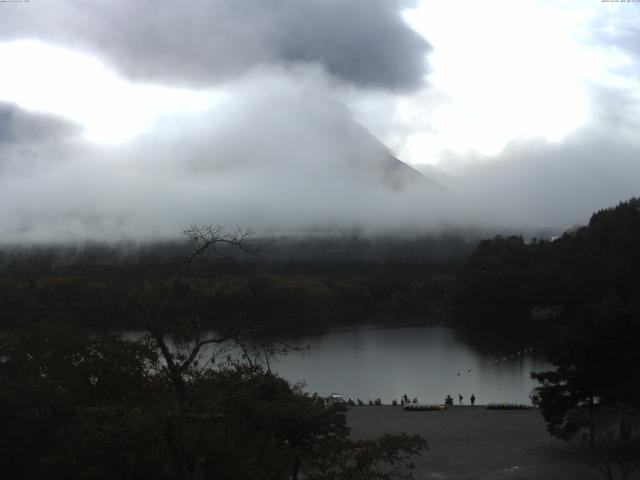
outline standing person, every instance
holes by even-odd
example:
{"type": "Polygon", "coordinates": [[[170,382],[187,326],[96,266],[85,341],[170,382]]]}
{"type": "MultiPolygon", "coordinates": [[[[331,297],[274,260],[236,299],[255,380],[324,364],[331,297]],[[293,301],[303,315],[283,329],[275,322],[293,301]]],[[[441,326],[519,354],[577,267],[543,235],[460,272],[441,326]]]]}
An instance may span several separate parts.
{"type": "Polygon", "coordinates": [[[463,397],[460,393],[459,396],[459,402],[461,406],[463,403],[463,397]]]}
{"type": "Polygon", "coordinates": [[[472,407],[475,403],[475,400],[476,398],[474,394],[472,392],[472,394],[470,398],[472,407]]]}

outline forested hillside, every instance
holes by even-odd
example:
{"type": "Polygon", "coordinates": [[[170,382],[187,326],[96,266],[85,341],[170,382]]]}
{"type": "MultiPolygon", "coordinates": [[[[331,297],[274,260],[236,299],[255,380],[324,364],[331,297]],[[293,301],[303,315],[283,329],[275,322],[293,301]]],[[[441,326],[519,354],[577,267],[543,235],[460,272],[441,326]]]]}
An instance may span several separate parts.
{"type": "Polygon", "coordinates": [[[558,238],[550,239],[533,239],[527,243],[520,236],[500,237],[482,241],[461,267],[455,283],[454,298],[457,305],[466,307],[507,306],[515,307],[550,306],[576,306],[591,300],[598,300],[614,294],[624,302],[638,302],[640,289],[640,199],[634,198],[614,207],[602,210],[593,214],[587,226],[568,231],[558,238]]]}
{"type": "MultiPolygon", "coordinates": [[[[233,315],[242,312],[267,325],[278,328],[327,326],[383,316],[422,315],[447,311],[453,307],[473,311],[476,318],[482,309],[530,311],[533,307],[578,307],[586,302],[613,295],[623,304],[638,302],[640,287],[640,199],[632,199],[616,206],[594,213],[587,226],[569,230],[558,238],[525,240],[522,236],[500,236],[480,242],[475,250],[464,259],[465,251],[471,251],[472,236],[458,235],[404,240],[382,239],[372,240],[356,236],[327,239],[282,239],[270,243],[262,240],[259,254],[228,258],[208,258],[194,265],[189,277],[182,280],[174,306],[175,314],[192,315],[195,310],[202,319],[233,315]]],[[[124,297],[116,293],[119,288],[144,282],[157,289],[162,287],[180,267],[184,258],[177,243],[131,247],[96,245],[79,248],[63,247],[4,250],[0,258],[0,314],[3,328],[19,327],[45,320],[72,321],[88,328],[135,327],[135,307],[124,297]]]]}

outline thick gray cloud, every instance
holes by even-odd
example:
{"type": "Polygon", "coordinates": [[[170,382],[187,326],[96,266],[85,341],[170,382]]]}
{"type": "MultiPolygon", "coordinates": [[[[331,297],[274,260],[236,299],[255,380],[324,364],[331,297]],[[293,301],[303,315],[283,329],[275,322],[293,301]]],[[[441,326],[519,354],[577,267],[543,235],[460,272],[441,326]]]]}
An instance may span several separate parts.
{"type": "MultiPolygon", "coordinates": [[[[522,232],[551,228],[561,231],[577,224],[585,224],[594,211],[614,205],[623,200],[640,195],[640,143],[635,139],[631,141],[611,130],[592,127],[578,131],[560,143],[552,143],[542,140],[534,140],[514,142],[499,155],[493,158],[475,159],[451,158],[452,162],[473,162],[462,169],[463,174],[439,180],[448,184],[459,206],[463,206],[467,221],[478,226],[480,222],[500,228],[507,228],[522,232]]],[[[453,211],[453,219],[461,213],[453,211]]]]}
{"type": "Polygon", "coordinates": [[[624,5],[620,4],[602,11],[603,14],[592,21],[591,30],[594,44],[607,49],[614,54],[620,51],[632,58],[632,62],[625,65],[618,66],[618,73],[625,75],[633,75],[640,79],[640,9],[637,4],[624,5]]]}
{"type": "Polygon", "coordinates": [[[79,127],[63,119],[54,116],[37,113],[31,113],[19,108],[13,104],[0,102],[0,144],[7,144],[40,142],[50,140],[55,140],[73,135],[79,131],[79,127]]]}
{"type": "Polygon", "coordinates": [[[46,167],[43,155],[51,159],[56,158],[56,162],[64,161],[64,156],[59,155],[67,143],[72,143],[81,131],[80,127],[56,116],[40,114],[26,111],[12,104],[0,102],[0,176],[6,176],[10,178],[17,172],[27,172],[46,167]]]}
{"type": "Polygon", "coordinates": [[[0,20],[0,36],[5,39],[22,38],[35,38],[84,48],[106,57],[126,74],[137,79],[205,85],[238,76],[259,65],[274,64],[319,63],[334,77],[360,86],[398,90],[410,90],[421,86],[426,72],[426,55],[431,48],[426,40],[410,29],[401,16],[401,9],[406,2],[383,0],[190,0],[173,1],[141,0],[132,1],[118,0],[99,1],[49,0],[46,4],[39,2],[4,8],[0,20]]]}
{"type": "Polygon", "coordinates": [[[0,238],[5,242],[144,239],[174,237],[191,223],[214,223],[250,226],[262,232],[289,232],[315,228],[348,228],[356,224],[375,229],[402,227],[413,224],[423,208],[416,198],[425,199],[440,189],[421,179],[420,175],[393,159],[387,149],[353,121],[344,107],[320,97],[302,97],[289,82],[284,89],[262,81],[263,90],[257,91],[252,84],[241,86],[237,98],[206,113],[194,116],[168,119],[131,143],[117,147],[103,148],[76,141],[59,141],[55,148],[38,149],[40,164],[26,168],[20,157],[10,158],[0,173],[0,238]]]}
{"type": "Polygon", "coordinates": [[[388,178],[389,151],[353,122],[344,107],[319,97],[305,96],[288,82],[285,89],[275,81],[257,91],[251,83],[238,86],[239,97],[204,114],[167,120],[130,144],[105,149],[71,141],[49,142],[53,148],[40,148],[41,164],[34,168],[21,168],[22,162],[11,162],[0,173],[0,239],[5,242],[153,239],[175,237],[190,223],[214,223],[255,227],[260,233],[299,233],[360,227],[366,232],[422,232],[454,227],[479,228],[489,232],[507,231],[532,232],[549,227],[561,230],[587,221],[592,212],[640,193],[640,145],[617,134],[615,127],[604,130],[593,124],[560,143],[530,141],[514,143],[496,158],[473,159],[453,157],[451,162],[475,161],[459,176],[441,179],[449,188],[446,192],[421,182],[407,182],[399,189],[388,178]]]}

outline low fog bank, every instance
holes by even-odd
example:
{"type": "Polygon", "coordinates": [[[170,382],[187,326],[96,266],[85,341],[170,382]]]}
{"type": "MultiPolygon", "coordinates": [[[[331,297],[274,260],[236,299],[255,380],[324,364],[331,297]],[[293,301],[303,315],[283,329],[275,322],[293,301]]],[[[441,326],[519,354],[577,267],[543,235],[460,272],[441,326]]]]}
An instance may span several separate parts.
{"type": "Polygon", "coordinates": [[[593,211],[615,204],[640,193],[640,148],[635,137],[589,124],[559,143],[529,140],[515,141],[496,157],[489,158],[451,153],[439,167],[417,167],[422,174],[403,163],[353,119],[348,108],[319,94],[323,73],[305,70],[296,78],[270,70],[234,83],[234,93],[204,112],[162,119],[132,142],[117,146],[91,144],[65,121],[28,112],[11,105],[0,106],[0,131],[6,132],[0,139],[0,243],[7,245],[100,242],[159,242],[178,239],[182,230],[192,224],[213,224],[254,229],[259,236],[302,236],[358,230],[365,236],[418,236],[470,230],[491,234],[512,232],[538,236],[540,231],[558,233],[577,224],[585,224],[593,211]]]}
{"type": "MultiPolygon", "coordinates": [[[[482,158],[471,155],[466,157],[451,155],[447,167],[457,173],[449,174],[430,168],[423,169],[424,173],[432,175],[451,190],[460,201],[458,207],[465,209],[470,224],[491,226],[501,230],[515,229],[526,235],[545,228],[563,231],[578,225],[585,225],[594,211],[613,206],[640,194],[640,144],[588,128],[579,131],[561,142],[553,143],[542,140],[514,141],[497,156],[492,158],[482,158]]],[[[454,207],[451,218],[456,218],[457,213],[454,207]]]]}
{"type": "MultiPolygon", "coordinates": [[[[412,232],[390,235],[368,235],[357,229],[351,231],[319,233],[301,236],[254,236],[251,241],[255,252],[247,253],[235,248],[222,245],[219,249],[222,256],[206,256],[204,262],[266,264],[319,263],[326,264],[381,263],[393,262],[406,263],[417,262],[440,263],[456,262],[464,258],[475,249],[479,241],[491,235],[485,231],[460,230],[418,235],[412,232]]],[[[179,240],[134,242],[130,241],[61,243],[54,244],[0,245],[0,271],[20,273],[31,272],[45,272],[77,266],[87,267],[162,266],[177,269],[192,251],[188,242],[186,238],[179,240]]]]}

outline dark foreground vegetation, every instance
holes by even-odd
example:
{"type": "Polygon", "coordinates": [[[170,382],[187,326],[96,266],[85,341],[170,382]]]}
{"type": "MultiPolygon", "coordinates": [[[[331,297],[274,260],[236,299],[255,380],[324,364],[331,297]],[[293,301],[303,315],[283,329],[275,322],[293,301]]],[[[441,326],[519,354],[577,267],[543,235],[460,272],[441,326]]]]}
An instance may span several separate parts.
{"type": "Polygon", "coordinates": [[[188,231],[192,247],[190,256],[165,285],[143,283],[110,289],[112,295],[126,298],[137,309],[136,320],[146,335],[139,342],[108,335],[89,335],[63,324],[34,326],[0,336],[0,419],[2,423],[0,477],[16,479],[257,479],[367,479],[410,478],[410,456],[427,448],[425,441],[416,436],[386,435],[374,440],[350,439],[343,405],[329,405],[269,372],[269,354],[288,347],[275,341],[244,317],[218,321],[213,332],[203,327],[196,313],[188,317],[176,313],[172,305],[181,299],[180,290],[194,263],[206,253],[226,244],[248,252],[251,248],[246,231],[229,234],[215,227],[194,227],[188,231]],[[217,344],[217,351],[204,349],[217,344]],[[267,368],[260,366],[264,358],[267,368]]]}
{"type": "Polygon", "coordinates": [[[455,311],[454,320],[471,331],[494,333],[503,326],[535,330],[543,341],[552,370],[533,374],[541,383],[534,396],[552,436],[584,444],[590,464],[607,477],[629,479],[640,462],[640,200],[634,199],[594,214],[588,225],[547,240],[511,236],[482,241],[470,255],[460,260],[419,257],[420,261],[389,257],[353,259],[347,247],[323,259],[255,259],[257,245],[243,231],[230,235],[219,229],[195,227],[188,231],[191,256],[177,256],[173,245],[130,256],[84,249],[81,255],[61,255],[60,250],[7,250],[1,258],[0,311],[4,333],[0,338],[0,412],[3,428],[1,478],[68,478],[75,479],[140,478],[319,478],[382,478],[411,471],[397,465],[427,447],[423,439],[401,435],[363,441],[350,438],[343,411],[293,387],[268,371],[270,354],[291,348],[278,340],[278,333],[374,317],[396,318],[445,311],[455,311]],[[91,332],[133,327],[147,334],[138,342],[91,332]],[[218,355],[204,357],[205,345],[220,345],[218,355]],[[243,254],[228,258],[235,249],[243,254]]]}
{"type": "Polygon", "coordinates": [[[404,435],[388,435],[369,441],[350,439],[343,406],[326,407],[320,399],[308,395],[267,371],[239,363],[229,363],[215,368],[208,362],[190,365],[180,373],[184,389],[181,393],[168,371],[159,362],[157,347],[149,337],[136,343],[111,336],[88,337],[60,326],[39,328],[18,336],[5,336],[1,342],[0,381],[2,385],[0,400],[0,420],[2,424],[0,477],[8,479],[256,479],[350,479],[391,478],[389,466],[403,465],[402,460],[426,447],[421,439],[404,435]]]}

